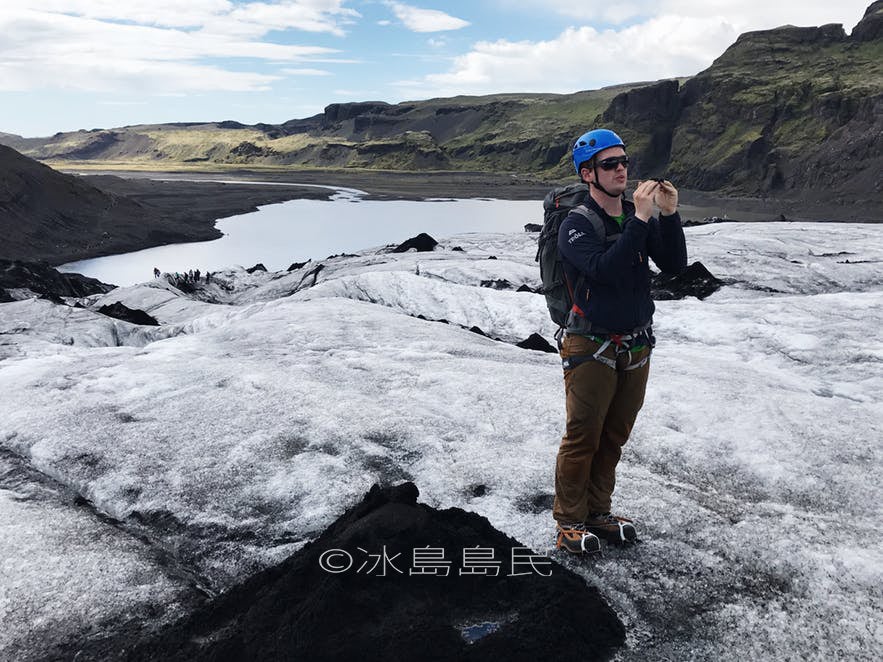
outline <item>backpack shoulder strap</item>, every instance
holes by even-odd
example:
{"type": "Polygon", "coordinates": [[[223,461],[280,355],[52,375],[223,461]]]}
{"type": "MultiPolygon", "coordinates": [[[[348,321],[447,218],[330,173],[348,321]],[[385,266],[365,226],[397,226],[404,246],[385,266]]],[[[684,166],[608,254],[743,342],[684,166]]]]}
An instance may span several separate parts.
{"type": "Polygon", "coordinates": [[[593,227],[597,235],[602,242],[613,242],[621,236],[621,232],[607,235],[605,224],[598,214],[584,204],[580,204],[573,208],[570,212],[578,213],[589,221],[593,227]]]}

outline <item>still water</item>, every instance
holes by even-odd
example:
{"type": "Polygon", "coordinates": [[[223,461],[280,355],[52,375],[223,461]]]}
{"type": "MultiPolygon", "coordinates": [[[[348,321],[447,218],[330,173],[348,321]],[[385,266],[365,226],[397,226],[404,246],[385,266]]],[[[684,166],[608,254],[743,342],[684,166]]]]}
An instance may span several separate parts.
{"type": "Polygon", "coordinates": [[[261,207],[258,211],[219,220],[216,225],[225,236],[212,241],[170,245],[117,255],[69,263],[59,267],[59,271],[76,272],[122,286],[152,280],[154,266],[165,272],[185,271],[199,268],[203,273],[234,266],[250,267],[260,262],[270,271],[287,269],[294,262],[323,259],[330,255],[399,243],[423,231],[438,239],[456,234],[475,232],[521,232],[525,223],[542,223],[542,201],[516,201],[476,199],[410,201],[365,201],[359,191],[333,188],[338,191],[331,200],[295,200],[261,207]]]}

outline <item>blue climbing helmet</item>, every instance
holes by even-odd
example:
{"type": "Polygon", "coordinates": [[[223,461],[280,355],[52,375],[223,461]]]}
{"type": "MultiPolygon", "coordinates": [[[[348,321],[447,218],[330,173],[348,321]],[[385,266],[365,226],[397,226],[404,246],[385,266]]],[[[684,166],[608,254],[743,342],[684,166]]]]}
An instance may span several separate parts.
{"type": "Polygon", "coordinates": [[[608,148],[618,146],[625,148],[625,145],[621,138],[613,131],[606,129],[593,129],[580,136],[575,142],[573,147],[572,154],[573,162],[577,175],[579,175],[579,165],[589,160],[597,153],[608,148]]]}

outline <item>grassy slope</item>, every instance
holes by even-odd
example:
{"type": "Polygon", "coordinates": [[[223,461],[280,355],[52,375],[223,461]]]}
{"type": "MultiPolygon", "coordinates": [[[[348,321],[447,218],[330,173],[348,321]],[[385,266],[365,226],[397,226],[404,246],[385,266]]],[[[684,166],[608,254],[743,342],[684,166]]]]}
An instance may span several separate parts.
{"type": "Polygon", "coordinates": [[[566,149],[570,141],[596,118],[617,94],[633,86],[627,85],[566,95],[494,95],[482,97],[459,97],[398,104],[406,110],[394,118],[402,128],[391,135],[347,136],[346,131],[331,126],[328,130],[275,137],[256,128],[224,129],[211,124],[134,126],[102,133],[114,135],[113,145],[94,157],[83,158],[79,153],[101,137],[94,132],[79,132],[59,135],[53,139],[21,146],[22,152],[56,167],[95,169],[129,169],[156,170],[179,169],[222,170],[241,167],[272,169],[302,166],[367,167],[386,169],[498,170],[511,153],[511,170],[531,171],[548,169],[548,163],[542,163],[548,149],[566,149]]]}

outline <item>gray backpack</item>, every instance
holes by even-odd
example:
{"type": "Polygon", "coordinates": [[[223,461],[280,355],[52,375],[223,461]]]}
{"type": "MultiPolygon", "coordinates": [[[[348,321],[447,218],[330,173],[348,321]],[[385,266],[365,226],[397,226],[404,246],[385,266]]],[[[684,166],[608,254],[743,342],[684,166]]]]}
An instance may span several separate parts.
{"type": "MultiPolygon", "coordinates": [[[[606,241],[606,231],[604,223],[598,214],[584,204],[588,197],[588,186],[584,183],[575,183],[564,187],[557,187],[549,192],[544,198],[544,222],[538,241],[538,251],[535,259],[539,263],[542,285],[542,289],[552,321],[562,328],[566,328],[569,314],[573,305],[572,291],[566,280],[558,249],[558,234],[561,223],[572,210],[588,218],[601,241],[606,241]]],[[[580,287],[578,282],[575,287],[580,287]]]]}

